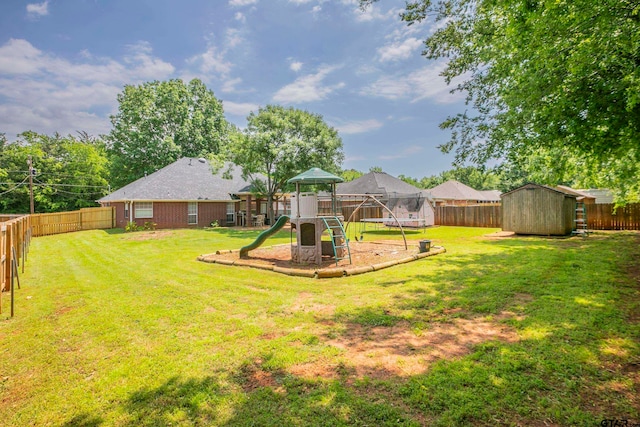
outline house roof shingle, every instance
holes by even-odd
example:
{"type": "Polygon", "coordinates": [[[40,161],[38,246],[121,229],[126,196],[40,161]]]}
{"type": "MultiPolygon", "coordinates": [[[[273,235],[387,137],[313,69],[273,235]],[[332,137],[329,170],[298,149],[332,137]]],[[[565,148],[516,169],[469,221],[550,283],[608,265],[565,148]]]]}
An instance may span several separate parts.
{"type": "Polygon", "coordinates": [[[407,194],[420,193],[424,191],[384,172],[370,172],[352,181],[338,184],[336,190],[336,194],[378,194],[387,195],[391,193],[407,194]]]}
{"type": "Polygon", "coordinates": [[[454,200],[470,200],[485,201],[486,199],[482,193],[456,180],[450,180],[426,191],[430,192],[433,199],[454,200]]]}
{"type": "Polygon", "coordinates": [[[228,162],[224,163],[223,167],[214,171],[206,159],[188,158],[181,158],[175,162],[149,175],[135,181],[98,200],[100,202],[131,201],[163,201],[196,201],[200,200],[221,201],[232,201],[231,194],[248,193],[251,189],[251,182],[242,178],[242,172],[240,167],[228,162]]]}

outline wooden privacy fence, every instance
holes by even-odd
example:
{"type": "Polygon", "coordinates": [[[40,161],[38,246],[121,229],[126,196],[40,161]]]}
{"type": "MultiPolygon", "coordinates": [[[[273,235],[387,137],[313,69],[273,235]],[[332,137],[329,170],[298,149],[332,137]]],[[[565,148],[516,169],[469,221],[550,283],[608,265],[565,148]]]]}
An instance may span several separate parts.
{"type": "Polygon", "coordinates": [[[634,203],[615,209],[615,205],[611,204],[586,204],[587,224],[587,228],[591,230],[640,230],[640,203],[634,203]]]}
{"type": "Polygon", "coordinates": [[[115,207],[100,207],[98,208],[83,208],[78,211],[54,213],[38,214],[31,215],[31,225],[33,229],[33,236],[36,237],[85,230],[114,228],[115,224],[115,207]]]}
{"type": "MultiPolygon", "coordinates": [[[[502,228],[502,207],[498,205],[478,206],[441,206],[435,207],[435,225],[489,227],[502,228]]],[[[586,204],[587,226],[588,230],[640,230],[640,202],[616,208],[614,204],[586,204]]]]}
{"type": "Polygon", "coordinates": [[[14,314],[14,301],[15,283],[20,288],[19,275],[19,268],[21,264],[24,273],[24,264],[27,255],[31,237],[31,221],[29,216],[23,216],[0,223],[0,312],[1,314],[3,305],[2,301],[4,292],[10,292],[10,311],[12,318],[14,314]]]}
{"type": "Polygon", "coordinates": [[[438,206],[434,208],[435,214],[435,225],[457,226],[476,227],[486,227],[501,228],[501,205],[478,205],[476,206],[438,206]]]}

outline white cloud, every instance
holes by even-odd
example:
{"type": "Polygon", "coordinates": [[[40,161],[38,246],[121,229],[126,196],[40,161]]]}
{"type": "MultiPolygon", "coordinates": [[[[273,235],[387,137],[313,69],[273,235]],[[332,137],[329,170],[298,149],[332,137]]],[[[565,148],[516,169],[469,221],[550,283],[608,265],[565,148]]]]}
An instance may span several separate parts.
{"type": "Polygon", "coordinates": [[[304,4],[311,2],[313,0],[289,0],[289,3],[293,3],[297,5],[304,4]]]}
{"type": "Polygon", "coordinates": [[[259,104],[247,103],[237,103],[230,101],[223,101],[223,105],[225,113],[228,113],[233,115],[242,116],[248,116],[252,112],[257,112],[259,108],[259,104]]]}
{"type": "Polygon", "coordinates": [[[324,66],[315,74],[309,74],[298,78],[294,82],[283,87],[276,92],[273,97],[273,102],[290,103],[309,102],[322,100],[328,97],[332,92],[345,86],[345,84],[341,82],[334,85],[323,85],[324,78],[339,67],[333,66],[324,66]]]}
{"type": "Polygon", "coordinates": [[[187,60],[187,63],[191,65],[195,65],[202,73],[207,74],[214,72],[223,75],[227,75],[231,70],[233,64],[225,59],[225,51],[220,51],[214,46],[210,46],[206,52],[192,57],[187,60]]]}
{"type": "Polygon", "coordinates": [[[419,48],[422,44],[422,42],[416,38],[412,37],[402,41],[395,42],[378,48],[379,60],[380,62],[395,61],[409,58],[415,50],[419,48]]]}
{"type": "Polygon", "coordinates": [[[239,7],[246,6],[254,4],[257,4],[258,0],[229,0],[229,4],[230,6],[239,7]]]}
{"type": "Polygon", "coordinates": [[[96,58],[88,51],[78,52],[83,62],[73,62],[39,50],[26,40],[12,39],[0,47],[0,77],[0,98],[4,98],[0,110],[0,129],[10,135],[29,130],[46,133],[73,133],[77,130],[85,130],[93,134],[106,133],[110,127],[107,115],[117,109],[117,95],[125,84],[135,84],[150,80],[163,80],[171,76],[175,70],[173,66],[152,55],[151,45],[141,42],[127,47],[128,53],[120,60],[108,58],[96,58]]]}
{"type": "Polygon", "coordinates": [[[239,12],[237,12],[234,17],[236,20],[244,24],[245,22],[246,24],[246,17],[243,13],[239,12]]]}
{"type": "Polygon", "coordinates": [[[312,12],[313,14],[317,14],[322,11],[322,7],[318,5],[317,5],[312,8],[312,12]]]}
{"type": "Polygon", "coordinates": [[[19,39],[11,39],[0,47],[0,73],[5,74],[12,74],[16,75],[37,73],[43,66],[41,59],[43,53],[25,40],[19,39]]]}
{"type": "Polygon", "coordinates": [[[454,81],[451,86],[447,86],[445,80],[440,74],[444,69],[446,63],[440,62],[432,66],[428,66],[405,75],[391,75],[385,76],[363,89],[360,93],[363,95],[386,98],[391,100],[404,99],[410,99],[412,103],[425,99],[431,99],[437,103],[444,104],[456,102],[464,98],[464,95],[460,93],[451,94],[450,90],[455,87],[456,83],[454,81]]]}
{"type": "Polygon", "coordinates": [[[359,8],[355,8],[353,11],[355,18],[357,22],[368,22],[386,20],[397,19],[401,9],[396,9],[392,8],[386,12],[382,12],[379,6],[375,5],[369,5],[364,11],[359,8]]]}
{"type": "Polygon", "coordinates": [[[303,63],[298,61],[290,60],[290,64],[289,67],[292,71],[297,72],[298,72],[302,69],[303,63]]]}
{"type": "Polygon", "coordinates": [[[396,151],[392,154],[386,155],[380,155],[378,158],[381,160],[391,160],[411,157],[423,150],[423,147],[415,145],[407,147],[400,151],[396,151]]]}
{"type": "MultiPolygon", "coordinates": [[[[119,62],[109,58],[99,58],[91,62],[75,63],[44,53],[36,48],[27,41],[22,39],[11,39],[0,47],[0,73],[21,76],[27,75],[36,76],[48,76],[59,81],[73,81],[124,82],[166,78],[174,72],[174,67],[170,64],[152,56],[151,48],[147,43],[141,42],[137,44],[128,46],[129,53],[119,62]]],[[[88,60],[94,59],[86,49],[80,56],[88,60]]]]}
{"type": "Polygon", "coordinates": [[[342,134],[356,134],[368,132],[381,128],[384,124],[382,122],[376,119],[368,119],[370,120],[354,121],[345,123],[337,125],[335,125],[336,129],[342,134]]]}
{"type": "Polygon", "coordinates": [[[27,4],[26,9],[27,13],[29,17],[34,18],[42,16],[45,16],[49,14],[48,7],[49,1],[47,0],[42,3],[35,3],[27,4]]]}
{"type": "Polygon", "coordinates": [[[230,79],[223,82],[223,87],[222,85],[221,91],[225,93],[230,93],[237,92],[236,85],[240,84],[243,80],[240,78],[233,78],[235,79],[230,79]]]}
{"type": "Polygon", "coordinates": [[[244,41],[240,30],[232,28],[228,28],[226,32],[225,41],[225,51],[226,51],[239,45],[244,41]]]}
{"type": "Polygon", "coordinates": [[[235,65],[227,59],[230,50],[236,48],[241,45],[244,41],[241,30],[233,28],[228,28],[225,33],[223,45],[221,49],[212,42],[210,42],[205,52],[192,56],[185,61],[192,68],[185,73],[197,76],[205,82],[210,82],[214,78],[226,80],[235,65]]]}

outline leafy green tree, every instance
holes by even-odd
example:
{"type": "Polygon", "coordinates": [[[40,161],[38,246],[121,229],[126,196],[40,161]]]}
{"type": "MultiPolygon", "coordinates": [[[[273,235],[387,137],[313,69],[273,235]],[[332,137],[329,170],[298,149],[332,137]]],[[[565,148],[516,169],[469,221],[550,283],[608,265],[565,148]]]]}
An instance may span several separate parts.
{"type": "Polygon", "coordinates": [[[193,79],[186,85],[180,78],[162,82],[156,81],[148,82],[138,86],[127,85],[122,93],[118,95],[119,109],[116,115],[111,116],[112,129],[106,138],[112,160],[112,182],[115,187],[120,187],[157,170],[184,156],[197,157],[219,153],[228,140],[230,126],[224,117],[222,104],[215,96],[199,79],[193,79]]]}
{"type": "Polygon", "coordinates": [[[346,182],[352,181],[364,175],[364,173],[355,169],[348,169],[343,171],[340,175],[344,180],[346,182]]]}
{"type": "Polygon", "coordinates": [[[33,176],[35,212],[53,212],[74,210],[84,207],[96,206],[96,200],[108,193],[108,162],[103,141],[82,133],[77,137],[69,135],[64,137],[58,134],[51,136],[39,134],[29,131],[19,135],[17,141],[9,142],[0,140],[0,213],[28,213],[30,209],[28,157],[31,157],[35,171],[33,176]]]}
{"type": "Polygon", "coordinates": [[[397,178],[409,184],[422,189],[420,181],[414,178],[401,174],[397,176],[399,177],[397,178]]]}
{"type": "Polygon", "coordinates": [[[315,114],[302,110],[274,105],[267,105],[256,113],[252,113],[247,117],[248,124],[244,133],[237,135],[233,145],[235,151],[234,158],[235,163],[241,166],[244,174],[257,181],[259,174],[264,176],[263,187],[268,203],[268,218],[273,221],[273,201],[277,192],[285,188],[287,180],[300,173],[313,167],[318,167],[338,175],[343,160],[342,141],[336,130],[325,123],[321,115],[315,114]]]}
{"type": "Polygon", "coordinates": [[[495,169],[500,181],[500,190],[504,192],[520,186],[528,182],[532,182],[554,186],[559,185],[564,185],[576,188],[613,188],[617,201],[638,202],[638,188],[636,171],[633,160],[628,158],[612,159],[605,164],[574,150],[562,147],[555,147],[547,149],[538,149],[525,156],[517,156],[509,158],[495,169]]]}
{"type": "Polygon", "coordinates": [[[382,173],[384,172],[382,168],[383,167],[377,166],[373,166],[369,168],[369,172],[382,173]]]}
{"type": "Polygon", "coordinates": [[[398,177],[402,180],[417,187],[426,189],[435,187],[449,180],[456,180],[477,190],[487,190],[498,189],[500,186],[500,177],[494,169],[486,168],[483,166],[466,166],[464,167],[454,167],[453,169],[441,172],[439,175],[433,175],[428,177],[424,177],[419,180],[401,175],[398,177]]]}
{"type": "MultiPolygon", "coordinates": [[[[440,126],[453,132],[450,141],[441,147],[444,152],[455,151],[459,164],[468,161],[483,163],[490,158],[518,158],[520,163],[537,150],[569,149],[571,157],[578,157],[602,170],[606,168],[607,182],[620,189],[620,196],[631,199],[640,193],[640,149],[638,145],[640,126],[640,4],[635,0],[562,0],[554,1],[532,0],[412,0],[400,17],[410,25],[433,17],[438,24],[426,40],[423,55],[430,59],[448,61],[443,76],[449,84],[458,77],[462,81],[454,89],[467,93],[467,100],[474,108],[447,119],[440,126]]],[[[378,0],[360,0],[361,5],[365,6],[378,0]]]]}

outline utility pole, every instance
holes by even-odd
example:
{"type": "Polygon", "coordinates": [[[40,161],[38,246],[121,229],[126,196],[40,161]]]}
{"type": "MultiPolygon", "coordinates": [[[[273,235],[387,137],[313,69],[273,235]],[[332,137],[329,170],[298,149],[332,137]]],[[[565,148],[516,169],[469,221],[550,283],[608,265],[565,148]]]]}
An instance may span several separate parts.
{"type": "Polygon", "coordinates": [[[34,207],[33,186],[33,170],[34,172],[32,161],[32,156],[30,155],[29,154],[27,162],[29,169],[29,176],[30,198],[30,212],[33,216],[34,212],[34,207]]]}

